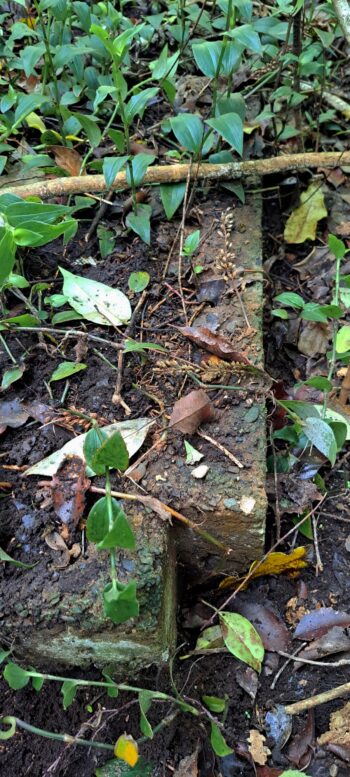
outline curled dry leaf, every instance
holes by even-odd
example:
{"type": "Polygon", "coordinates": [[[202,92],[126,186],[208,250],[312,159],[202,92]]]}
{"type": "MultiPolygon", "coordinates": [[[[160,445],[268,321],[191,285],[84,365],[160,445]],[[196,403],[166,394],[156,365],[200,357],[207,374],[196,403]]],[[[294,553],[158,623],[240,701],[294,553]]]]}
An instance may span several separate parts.
{"type": "Polygon", "coordinates": [[[79,176],[81,168],[82,163],[82,159],[79,153],[73,149],[62,146],[56,145],[49,146],[49,150],[54,152],[55,157],[55,161],[58,166],[72,176],[79,176]]]}
{"type": "Polygon", "coordinates": [[[309,613],[302,618],[296,628],[294,634],[294,638],[304,641],[316,639],[327,633],[333,626],[341,626],[345,627],[350,625],[350,614],[330,608],[319,608],[309,613]]]}
{"type": "Polygon", "coordinates": [[[169,423],[169,427],[180,431],[185,434],[191,435],[196,432],[199,426],[204,422],[211,420],[214,416],[214,409],[210,400],[204,390],[200,389],[192,391],[187,395],[183,397],[175,403],[169,423]]]}
{"type": "Polygon", "coordinates": [[[67,527],[69,531],[74,530],[77,526],[84,513],[85,505],[85,494],[90,486],[90,481],[85,475],[85,461],[81,458],[75,455],[65,456],[52,480],[52,498],[54,510],[60,519],[67,527]]]}
{"type": "Polygon", "coordinates": [[[249,739],[248,737],[249,746],[249,750],[255,763],[261,765],[265,765],[268,757],[272,753],[269,749],[265,744],[266,738],[258,731],[252,728],[249,733],[249,739]]]}
{"type": "Polygon", "coordinates": [[[206,327],[194,327],[187,326],[183,327],[179,327],[178,331],[194,343],[199,347],[204,349],[227,361],[240,363],[251,366],[251,362],[240,352],[234,349],[229,339],[215,333],[210,329],[206,327]]]}

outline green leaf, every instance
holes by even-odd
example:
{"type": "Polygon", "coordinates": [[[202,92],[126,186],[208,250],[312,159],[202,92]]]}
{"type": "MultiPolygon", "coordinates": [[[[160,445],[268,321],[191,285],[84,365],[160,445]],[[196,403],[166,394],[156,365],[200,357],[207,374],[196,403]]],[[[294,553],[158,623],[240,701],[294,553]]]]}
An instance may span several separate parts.
{"type": "Polygon", "coordinates": [[[36,566],[36,563],[32,564],[27,564],[23,562],[18,561],[9,556],[1,547],[0,550],[0,561],[7,562],[12,564],[17,567],[27,569],[31,569],[36,566]]]}
{"type": "Polygon", "coordinates": [[[209,696],[205,695],[201,698],[203,702],[210,711],[214,713],[221,713],[225,710],[226,704],[226,700],[215,696],[209,696]]]}
{"type": "Polygon", "coordinates": [[[293,769],[289,769],[285,771],[283,771],[280,775],[280,777],[308,777],[308,776],[304,771],[300,772],[301,771],[293,769]]]}
{"type": "Polygon", "coordinates": [[[146,204],[138,205],[137,214],[133,211],[128,214],[126,218],[126,225],[130,228],[146,243],[150,246],[150,228],[151,206],[146,204]]]}
{"type": "Polygon", "coordinates": [[[111,549],[118,547],[120,548],[132,550],[135,548],[135,538],[132,530],[124,512],[116,500],[112,498],[112,514],[114,523],[112,527],[97,545],[98,550],[111,549]]]}
{"type": "Polygon", "coordinates": [[[314,404],[299,400],[280,400],[279,404],[286,409],[291,411],[297,415],[302,419],[305,420],[311,417],[319,418],[320,414],[317,408],[314,404]]]}
{"type": "Polygon", "coordinates": [[[271,315],[282,319],[285,320],[289,319],[289,315],[288,313],[285,309],[281,308],[282,309],[272,309],[271,311],[271,315]]]}
{"type": "Polygon", "coordinates": [[[197,115],[191,114],[179,114],[179,115],[171,118],[170,121],[171,128],[179,143],[187,150],[195,154],[198,154],[202,146],[204,134],[204,126],[202,121],[197,115]]]}
{"type": "Polygon", "coordinates": [[[131,340],[126,340],[124,346],[124,353],[137,352],[142,352],[146,350],[154,350],[166,353],[167,349],[160,345],[155,343],[145,342],[138,342],[131,340]]]}
{"type": "MultiPolygon", "coordinates": [[[[98,427],[94,426],[84,435],[83,451],[85,460],[89,467],[92,469],[92,462],[94,457],[101,446],[105,440],[107,440],[108,436],[104,430],[98,427]]],[[[103,467],[103,473],[95,473],[98,474],[103,474],[105,467],[103,467]]]]}
{"type": "MultiPolygon", "coordinates": [[[[129,465],[129,458],[127,448],[122,436],[119,431],[115,431],[111,436],[106,436],[104,440],[100,445],[93,456],[91,462],[91,466],[96,474],[104,474],[105,468],[107,467],[117,469],[124,472],[129,465]]],[[[85,446],[84,451],[88,450],[85,446]]]]}
{"type": "Polygon", "coordinates": [[[137,272],[132,272],[129,277],[128,282],[129,289],[134,292],[139,293],[143,291],[148,285],[150,281],[150,276],[148,272],[144,271],[139,271],[137,272]]]}
{"type": "Polygon", "coordinates": [[[118,326],[125,324],[131,319],[131,309],[129,300],[120,290],[112,288],[102,283],[85,278],[80,276],[76,276],[63,268],[59,268],[64,278],[63,293],[68,299],[71,306],[86,319],[97,324],[118,326]]]}
{"type": "Polygon", "coordinates": [[[126,122],[129,126],[131,124],[136,115],[141,115],[141,119],[145,108],[149,101],[155,97],[159,90],[157,87],[151,87],[143,90],[137,94],[133,95],[130,99],[128,103],[125,107],[125,116],[126,122]]]}
{"type": "Polygon", "coordinates": [[[101,542],[108,532],[109,525],[108,512],[107,510],[108,504],[106,497],[103,497],[94,504],[89,513],[86,525],[86,534],[88,541],[96,543],[101,542]]]}
{"type": "Polygon", "coordinates": [[[347,251],[346,246],[343,241],[338,238],[332,234],[328,234],[328,245],[330,250],[337,260],[342,259],[347,251]]]}
{"type": "MultiPolygon", "coordinates": [[[[312,522],[309,515],[302,524],[298,526],[298,531],[305,537],[310,540],[314,540],[312,522]]],[[[301,519],[300,515],[296,517],[292,517],[292,522],[296,525],[301,519]]]]}
{"type": "Polygon", "coordinates": [[[186,454],[186,464],[191,465],[192,465],[198,462],[205,456],[192,446],[189,442],[185,440],[184,443],[186,454]]]}
{"type": "Polygon", "coordinates": [[[44,684],[45,680],[45,678],[41,676],[34,676],[36,677],[31,677],[32,685],[34,689],[38,692],[41,690],[44,684]]]}
{"type": "Polygon", "coordinates": [[[186,255],[191,255],[195,252],[198,247],[200,240],[200,230],[196,230],[191,233],[186,237],[183,248],[183,253],[186,255]]]}
{"type": "Polygon", "coordinates": [[[250,24],[243,24],[245,25],[236,26],[235,29],[229,31],[230,37],[234,39],[239,45],[252,51],[258,54],[262,51],[261,41],[259,35],[250,24]]]}
{"type": "Polygon", "coordinates": [[[213,750],[217,756],[222,757],[232,754],[234,752],[233,749],[228,746],[217,724],[211,721],[211,733],[210,740],[213,750]]]}
{"type": "Polygon", "coordinates": [[[136,581],[132,581],[125,585],[117,581],[114,587],[111,582],[104,589],[103,594],[104,608],[106,616],[110,618],[115,624],[120,624],[132,617],[137,617],[139,613],[139,605],[136,596],[136,581]]]}
{"type": "Polygon", "coordinates": [[[335,462],[337,453],[337,442],[333,431],[327,422],[320,418],[310,417],[306,419],[303,429],[304,434],[315,447],[328,458],[333,466],[335,462]]]}
{"type": "Polygon", "coordinates": [[[246,203],[245,202],[245,191],[243,185],[239,183],[235,183],[231,181],[222,181],[221,184],[222,187],[231,191],[235,194],[242,204],[246,203]]]}
{"type": "Polygon", "coordinates": [[[119,758],[110,760],[101,767],[97,768],[95,772],[96,777],[151,777],[154,772],[154,765],[150,763],[146,763],[142,757],[140,757],[135,767],[129,767],[126,763],[122,763],[119,758]]]}
{"type": "Polygon", "coordinates": [[[312,302],[307,302],[303,308],[300,315],[303,320],[316,321],[323,323],[327,323],[327,316],[322,311],[322,307],[318,303],[312,302]]]}
{"type": "Polygon", "coordinates": [[[81,320],[84,318],[82,315],[72,310],[68,310],[64,311],[61,311],[53,315],[51,322],[54,325],[68,321],[81,320]]]}
{"type": "Polygon", "coordinates": [[[45,51],[45,44],[39,42],[34,45],[29,45],[24,48],[21,53],[20,60],[24,71],[27,78],[32,74],[36,66],[40,59],[43,55],[45,51]]]}
{"type": "Polygon", "coordinates": [[[274,298],[274,302],[279,302],[282,304],[297,308],[303,308],[305,304],[304,299],[298,294],[294,292],[285,292],[278,295],[274,298]]]}
{"type": "Polygon", "coordinates": [[[0,266],[0,284],[4,283],[13,269],[15,262],[15,254],[16,248],[14,236],[12,230],[7,229],[0,239],[0,255],[1,259],[0,266]]]}
{"type": "Polygon", "coordinates": [[[153,730],[147,718],[147,713],[151,705],[152,700],[154,697],[154,692],[145,690],[139,692],[138,696],[140,711],[140,727],[141,731],[146,738],[153,739],[153,730]]]}
{"type": "Polygon", "coordinates": [[[0,729],[0,742],[11,738],[16,732],[16,718],[11,716],[6,716],[4,717],[0,717],[0,725],[7,725],[10,727],[6,730],[0,729]]]}
{"type": "Polygon", "coordinates": [[[28,115],[34,111],[39,107],[45,102],[48,102],[48,98],[44,96],[37,94],[26,94],[19,99],[14,118],[14,123],[16,126],[22,123],[28,115]]]}
{"type": "Polygon", "coordinates": [[[347,438],[348,426],[346,422],[338,421],[328,420],[329,425],[333,432],[336,440],[337,446],[339,452],[343,447],[347,438]]]}
{"type": "Polygon", "coordinates": [[[31,231],[31,230],[20,228],[16,228],[14,231],[14,238],[17,245],[22,246],[35,246],[37,241],[41,237],[40,233],[31,231]]]}
{"type": "Polygon", "coordinates": [[[29,672],[23,669],[18,665],[12,662],[8,662],[3,672],[4,678],[12,690],[18,690],[25,687],[29,683],[30,677],[29,672]]]}
{"type": "Polygon", "coordinates": [[[343,325],[338,331],[336,337],[336,350],[339,354],[347,352],[350,348],[350,326],[343,325]]]}
{"type": "Polygon", "coordinates": [[[239,155],[242,156],[243,150],[243,123],[241,118],[237,113],[233,113],[226,114],[213,119],[206,120],[206,123],[215,130],[230,144],[232,148],[236,150],[239,155]]]}
{"type": "Polygon", "coordinates": [[[12,651],[10,650],[6,651],[2,649],[0,649],[0,664],[10,655],[12,651]]]}
{"type": "Polygon", "coordinates": [[[252,624],[244,617],[236,613],[220,612],[220,623],[224,641],[227,648],[233,655],[246,663],[254,669],[259,672],[261,671],[261,665],[264,655],[264,649],[263,644],[259,635],[252,624]]]}
{"type": "Polygon", "coordinates": [[[183,200],[185,194],[186,186],[186,182],[180,182],[173,184],[162,184],[160,187],[160,192],[161,200],[167,217],[169,221],[170,220],[183,200]]]}
{"type": "Polygon", "coordinates": [[[66,361],[59,364],[59,365],[52,374],[49,382],[61,380],[66,378],[77,373],[78,372],[87,368],[87,365],[82,363],[75,363],[66,361]]]}
{"type": "Polygon", "coordinates": [[[287,221],[284,232],[284,237],[287,243],[292,243],[299,244],[304,242],[309,239],[315,241],[318,221],[327,217],[327,210],[325,206],[324,197],[322,190],[322,186],[318,183],[311,183],[306,191],[302,193],[300,199],[301,203],[299,207],[292,212],[287,221]]]}
{"type": "Polygon", "coordinates": [[[15,366],[11,367],[4,371],[2,378],[1,385],[1,389],[4,390],[8,389],[11,385],[22,377],[24,370],[24,365],[19,366],[15,366]]]}
{"type": "Polygon", "coordinates": [[[125,149],[126,144],[125,139],[125,133],[120,130],[111,130],[113,129],[109,130],[108,134],[111,138],[119,153],[123,153],[125,149]]]}
{"type": "Polygon", "coordinates": [[[98,146],[101,140],[102,134],[96,122],[97,120],[93,118],[84,114],[76,113],[72,113],[72,116],[78,120],[81,126],[85,132],[89,141],[90,145],[94,148],[98,146]]]}
{"type": "Polygon", "coordinates": [[[110,188],[114,181],[116,176],[120,171],[123,167],[127,161],[128,157],[126,155],[121,157],[105,157],[103,161],[103,173],[107,187],[110,188]]]}
{"type": "Polygon", "coordinates": [[[237,68],[240,63],[241,58],[242,48],[227,40],[224,45],[220,40],[215,42],[209,41],[201,43],[194,43],[192,46],[193,54],[197,65],[203,74],[209,78],[213,78],[217,75],[228,76],[237,68]]]}
{"type": "Polygon", "coordinates": [[[61,691],[63,698],[63,709],[66,710],[72,703],[76,696],[77,691],[79,686],[79,683],[73,680],[67,680],[63,682],[61,687],[61,691]]]}
{"type": "MultiPolygon", "coordinates": [[[[133,157],[131,164],[134,182],[135,186],[139,186],[141,183],[149,166],[151,165],[156,158],[155,155],[150,154],[146,153],[140,153],[133,157]]],[[[130,186],[132,186],[132,182],[131,178],[129,164],[126,170],[126,178],[130,186]]],[[[143,206],[138,206],[138,210],[143,206]]]]}
{"type": "Polygon", "coordinates": [[[3,319],[0,323],[0,331],[8,330],[13,328],[14,329],[18,326],[33,327],[38,326],[39,320],[30,314],[23,314],[21,315],[12,317],[7,319],[3,319]]]}
{"type": "Polygon", "coordinates": [[[305,381],[305,385],[307,385],[322,391],[328,392],[332,390],[333,387],[331,382],[326,378],[322,376],[314,376],[305,381]]]}

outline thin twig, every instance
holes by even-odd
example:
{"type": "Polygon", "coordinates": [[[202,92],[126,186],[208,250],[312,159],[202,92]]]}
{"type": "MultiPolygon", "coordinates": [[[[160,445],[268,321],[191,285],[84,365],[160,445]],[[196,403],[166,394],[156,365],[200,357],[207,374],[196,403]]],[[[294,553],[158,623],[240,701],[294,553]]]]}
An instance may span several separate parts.
{"type": "Polygon", "coordinates": [[[119,351],[124,349],[124,343],[117,343],[107,340],[104,338],[79,330],[66,330],[50,327],[31,327],[17,326],[13,329],[3,330],[13,334],[19,331],[34,333],[51,333],[57,335],[63,335],[68,338],[84,338],[101,343],[114,349],[119,351]]]}
{"type": "Polygon", "coordinates": [[[207,441],[219,450],[233,462],[238,468],[242,469],[244,466],[229,450],[220,443],[208,435],[197,429],[197,434],[201,437],[207,441]]]}
{"type": "MultiPolygon", "coordinates": [[[[120,351],[118,355],[117,370],[117,378],[114,392],[112,398],[112,404],[120,404],[123,408],[127,416],[130,416],[132,411],[121,396],[123,373],[123,360],[124,352],[120,351]]],[[[148,294],[147,290],[144,290],[141,295],[133,312],[132,316],[124,334],[126,338],[130,337],[132,333],[138,311],[142,306],[148,294]]]]}
{"type": "Polygon", "coordinates": [[[308,643],[304,642],[300,645],[299,645],[295,652],[296,653],[290,654],[288,658],[280,668],[276,674],[272,683],[270,687],[273,691],[281,675],[289,664],[293,659],[308,643]]]}
{"type": "Polygon", "coordinates": [[[178,281],[179,291],[181,298],[182,307],[186,324],[188,324],[188,320],[186,306],[183,293],[182,282],[182,262],[183,252],[184,236],[185,224],[187,209],[187,204],[191,174],[192,167],[190,166],[187,177],[183,204],[182,215],[180,230],[179,255],[178,260],[178,281]]]}
{"type": "Polygon", "coordinates": [[[317,519],[314,513],[311,517],[312,522],[313,536],[313,540],[315,552],[316,560],[316,576],[318,576],[318,572],[323,573],[323,564],[320,555],[318,540],[317,527],[317,519]]]}
{"type": "Polygon", "coordinates": [[[323,662],[323,661],[307,659],[296,655],[289,654],[283,651],[277,651],[279,655],[280,655],[296,662],[310,665],[315,666],[333,667],[336,668],[350,664],[350,659],[341,659],[335,662],[323,662]]]}

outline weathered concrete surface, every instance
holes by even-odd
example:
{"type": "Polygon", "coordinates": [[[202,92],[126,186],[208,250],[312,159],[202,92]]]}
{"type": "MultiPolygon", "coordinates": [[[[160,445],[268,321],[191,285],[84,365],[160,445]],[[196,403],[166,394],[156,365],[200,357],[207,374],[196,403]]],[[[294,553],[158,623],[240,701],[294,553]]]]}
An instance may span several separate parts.
{"type": "MultiPolygon", "coordinates": [[[[229,366],[223,377],[214,373],[210,383],[242,385],[242,391],[221,390],[208,392],[216,408],[216,420],[202,427],[202,431],[209,435],[235,455],[244,466],[241,470],[226,456],[196,434],[191,437],[190,443],[206,455],[201,461],[210,467],[204,480],[196,480],[190,473],[195,468],[185,465],[183,435],[179,432],[169,432],[168,444],[162,455],[161,481],[159,462],[155,458],[149,464],[143,484],[149,493],[160,498],[199,524],[223,542],[232,552],[224,559],[212,545],[203,543],[196,534],[180,527],[178,531],[178,546],[180,558],[185,564],[204,563],[207,570],[241,571],[248,568],[251,561],[263,555],[266,503],[265,482],[266,438],[265,433],[265,401],[266,383],[264,379],[246,372],[234,375],[229,366]]],[[[212,326],[218,334],[229,337],[236,349],[243,352],[255,365],[263,367],[262,318],[263,297],[261,227],[261,201],[259,195],[249,196],[246,205],[236,207],[223,225],[221,201],[204,209],[203,232],[209,235],[202,245],[198,262],[206,268],[200,276],[200,283],[213,277],[225,279],[224,290],[217,305],[207,305],[194,322],[192,326],[212,326]],[[234,285],[241,280],[241,296],[250,327],[248,327],[234,285]]],[[[193,346],[191,350],[193,360],[198,362],[204,352],[193,346]]],[[[182,394],[199,387],[189,379],[182,394]]]]}
{"type": "Polygon", "coordinates": [[[1,640],[10,640],[16,654],[36,666],[59,664],[82,667],[93,664],[97,666],[113,665],[117,670],[138,669],[148,664],[166,661],[174,648],[176,632],[175,609],[175,557],[168,527],[143,507],[142,513],[134,507],[127,511],[136,532],[137,553],[133,556],[121,557],[118,572],[121,580],[136,579],[138,583],[138,596],[140,604],[140,617],[117,627],[104,616],[101,593],[104,587],[109,581],[109,555],[105,552],[98,552],[93,544],[89,545],[87,557],[78,559],[60,574],[52,572],[52,563],[48,565],[49,549],[42,551],[43,558],[33,570],[20,570],[16,591],[12,585],[11,601],[1,601],[0,624],[1,640]]]}

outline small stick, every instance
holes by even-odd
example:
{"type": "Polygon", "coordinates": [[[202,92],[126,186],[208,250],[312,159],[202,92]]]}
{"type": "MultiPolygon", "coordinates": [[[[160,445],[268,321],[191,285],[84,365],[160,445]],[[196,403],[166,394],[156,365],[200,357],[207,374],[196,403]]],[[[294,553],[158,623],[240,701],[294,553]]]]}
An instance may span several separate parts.
{"type": "Polygon", "coordinates": [[[75,330],[67,330],[50,327],[32,327],[16,326],[15,329],[9,329],[3,331],[13,334],[19,331],[25,331],[33,333],[37,332],[40,333],[52,333],[56,335],[62,334],[67,338],[84,338],[107,345],[115,350],[124,350],[124,343],[115,343],[104,338],[83,331],[75,330]]]}
{"type": "Polygon", "coordinates": [[[178,255],[178,283],[185,323],[188,324],[188,319],[185,301],[184,298],[182,284],[182,260],[183,252],[184,234],[185,224],[187,209],[187,202],[188,198],[189,188],[191,177],[191,166],[190,166],[187,177],[183,205],[182,216],[180,228],[179,257],[178,255]]]}
{"type": "Polygon", "coordinates": [[[198,430],[197,429],[197,434],[201,437],[206,440],[219,450],[226,456],[238,467],[242,469],[244,466],[231,452],[221,444],[208,435],[198,430]]]}
{"type": "Polygon", "coordinates": [[[85,242],[88,243],[94,233],[99,222],[103,217],[108,207],[111,203],[114,193],[114,189],[110,188],[106,196],[106,198],[102,200],[99,207],[97,212],[94,217],[90,227],[88,231],[85,236],[85,242]]]}
{"type": "Polygon", "coordinates": [[[335,662],[325,662],[317,660],[308,659],[294,655],[289,654],[283,651],[277,651],[279,655],[290,659],[297,662],[314,666],[318,666],[331,667],[335,668],[343,666],[350,664],[350,659],[341,659],[335,662]]]}
{"type": "Polygon", "coordinates": [[[313,538],[316,560],[316,577],[318,574],[323,572],[323,564],[320,555],[318,540],[317,527],[317,520],[314,514],[311,516],[313,533],[313,538]]]}
{"type": "MultiPolygon", "coordinates": [[[[295,652],[296,653],[291,654],[281,667],[276,674],[272,683],[270,687],[273,691],[281,675],[289,664],[302,649],[309,643],[305,642],[304,642],[300,645],[299,645],[295,652]]],[[[282,652],[278,654],[282,655],[282,652]]]]}
{"type": "Polygon", "coordinates": [[[286,706],[284,708],[285,712],[290,715],[294,715],[340,697],[350,692],[350,682],[349,682],[342,685],[303,700],[286,706]]]}

